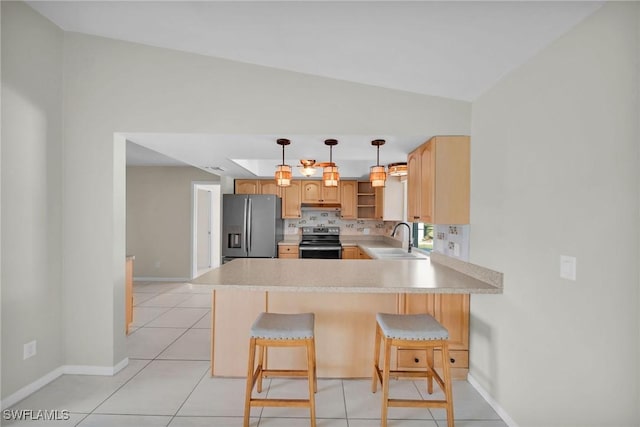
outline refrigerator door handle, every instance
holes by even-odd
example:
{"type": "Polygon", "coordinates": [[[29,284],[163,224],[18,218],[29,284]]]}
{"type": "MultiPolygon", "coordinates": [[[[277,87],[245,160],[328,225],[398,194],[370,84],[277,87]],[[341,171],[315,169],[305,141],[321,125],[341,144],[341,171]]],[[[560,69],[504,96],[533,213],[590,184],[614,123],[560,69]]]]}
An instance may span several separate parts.
{"type": "Polygon", "coordinates": [[[247,210],[248,204],[248,198],[244,198],[244,222],[243,226],[244,242],[244,252],[248,254],[248,227],[247,216],[248,208],[247,210]]]}
{"type": "Polygon", "coordinates": [[[247,247],[250,254],[251,251],[252,241],[252,201],[250,197],[248,199],[248,217],[247,215],[248,231],[247,235],[248,237],[248,243],[247,247]]]}

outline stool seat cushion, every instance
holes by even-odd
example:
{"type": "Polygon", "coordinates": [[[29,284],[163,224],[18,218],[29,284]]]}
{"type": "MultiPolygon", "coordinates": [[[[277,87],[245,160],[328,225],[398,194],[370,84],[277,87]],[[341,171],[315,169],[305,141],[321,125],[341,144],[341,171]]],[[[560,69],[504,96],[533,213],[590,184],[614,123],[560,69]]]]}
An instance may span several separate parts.
{"type": "Polygon", "coordinates": [[[377,321],[384,334],[388,338],[411,340],[439,340],[448,339],[448,331],[437,321],[432,316],[425,314],[394,314],[378,313],[376,316],[377,321]]]}
{"type": "Polygon", "coordinates": [[[314,337],[314,313],[291,314],[269,313],[261,313],[252,325],[251,332],[251,337],[255,338],[274,339],[302,339],[314,337]]]}

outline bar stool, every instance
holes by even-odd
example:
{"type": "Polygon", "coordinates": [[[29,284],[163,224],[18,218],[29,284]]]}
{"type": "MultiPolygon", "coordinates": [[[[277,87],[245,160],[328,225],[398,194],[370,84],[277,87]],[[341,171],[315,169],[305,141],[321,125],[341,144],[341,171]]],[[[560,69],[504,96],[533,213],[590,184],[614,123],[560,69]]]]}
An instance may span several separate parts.
{"type": "Polygon", "coordinates": [[[448,350],[448,331],[430,315],[423,314],[400,315],[379,313],[375,316],[377,321],[373,373],[372,392],[376,393],[378,380],[382,386],[382,398],[381,427],[387,427],[387,416],[389,407],[433,407],[446,409],[448,427],[454,427],[452,394],[448,350]],[[433,378],[439,384],[445,395],[445,400],[423,400],[389,399],[389,380],[390,376],[399,377],[422,377],[427,379],[427,390],[429,394],[433,394],[433,378]],[[429,356],[426,371],[390,370],[390,364],[391,350],[392,346],[415,349],[425,349],[429,356]],[[433,351],[436,347],[441,349],[443,372],[443,379],[433,368],[433,351]],[[383,370],[379,366],[380,350],[381,340],[384,344],[383,370]]]}
{"type": "Polygon", "coordinates": [[[285,406],[310,408],[311,427],[316,427],[315,408],[315,398],[314,394],[317,390],[317,385],[314,330],[314,313],[295,314],[261,313],[252,326],[251,331],[246,389],[244,419],[244,427],[249,427],[250,408],[254,406],[261,407],[281,407],[285,406]],[[273,377],[307,377],[309,385],[309,399],[270,399],[252,398],[252,391],[257,382],[257,392],[262,392],[262,380],[264,376],[273,377]],[[307,370],[270,370],[266,368],[266,359],[265,348],[270,347],[306,347],[307,359],[307,370]],[[254,371],[256,351],[256,346],[259,346],[258,364],[254,371]]]}

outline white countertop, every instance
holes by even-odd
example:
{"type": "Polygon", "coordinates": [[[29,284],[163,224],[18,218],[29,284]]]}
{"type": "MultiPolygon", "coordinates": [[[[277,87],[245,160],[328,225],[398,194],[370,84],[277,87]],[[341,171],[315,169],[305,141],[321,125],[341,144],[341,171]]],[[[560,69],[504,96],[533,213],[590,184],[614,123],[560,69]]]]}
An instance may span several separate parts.
{"type": "Polygon", "coordinates": [[[455,294],[484,293],[482,294],[502,293],[501,274],[495,272],[500,278],[499,286],[464,273],[453,268],[430,260],[330,260],[308,259],[257,259],[245,258],[231,261],[197,278],[191,283],[203,285],[210,285],[212,289],[239,289],[261,291],[377,293],[432,293],[455,294]]]}

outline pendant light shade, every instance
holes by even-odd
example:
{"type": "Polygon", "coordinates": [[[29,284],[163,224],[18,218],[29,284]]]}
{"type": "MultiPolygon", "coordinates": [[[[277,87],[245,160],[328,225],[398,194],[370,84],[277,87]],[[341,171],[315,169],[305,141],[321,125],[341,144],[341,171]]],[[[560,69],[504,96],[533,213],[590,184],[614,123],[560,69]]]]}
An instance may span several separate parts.
{"type": "Polygon", "coordinates": [[[398,177],[406,176],[408,173],[408,169],[407,164],[406,162],[403,162],[399,163],[392,163],[388,165],[388,174],[391,176],[400,176],[398,177]]]}
{"type": "Polygon", "coordinates": [[[315,164],[315,160],[301,159],[300,161],[301,165],[297,167],[299,171],[304,177],[309,177],[315,174],[316,170],[315,164]]]}
{"type": "Polygon", "coordinates": [[[324,186],[329,187],[337,187],[339,180],[340,176],[338,171],[338,167],[332,162],[332,150],[333,146],[337,145],[338,141],[334,139],[327,139],[324,144],[330,146],[330,160],[328,165],[323,168],[323,182],[324,186]]]}
{"type": "Polygon", "coordinates": [[[275,172],[275,177],[276,185],[282,187],[287,187],[291,185],[292,173],[291,166],[285,164],[285,146],[290,145],[290,140],[282,138],[277,140],[277,144],[282,146],[282,164],[278,165],[275,172]]]}
{"type": "Polygon", "coordinates": [[[371,167],[369,177],[372,187],[385,187],[386,176],[385,167],[379,164],[379,150],[380,146],[385,144],[385,140],[378,139],[371,142],[372,145],[377,147],[377,164],[371,167]]]}

